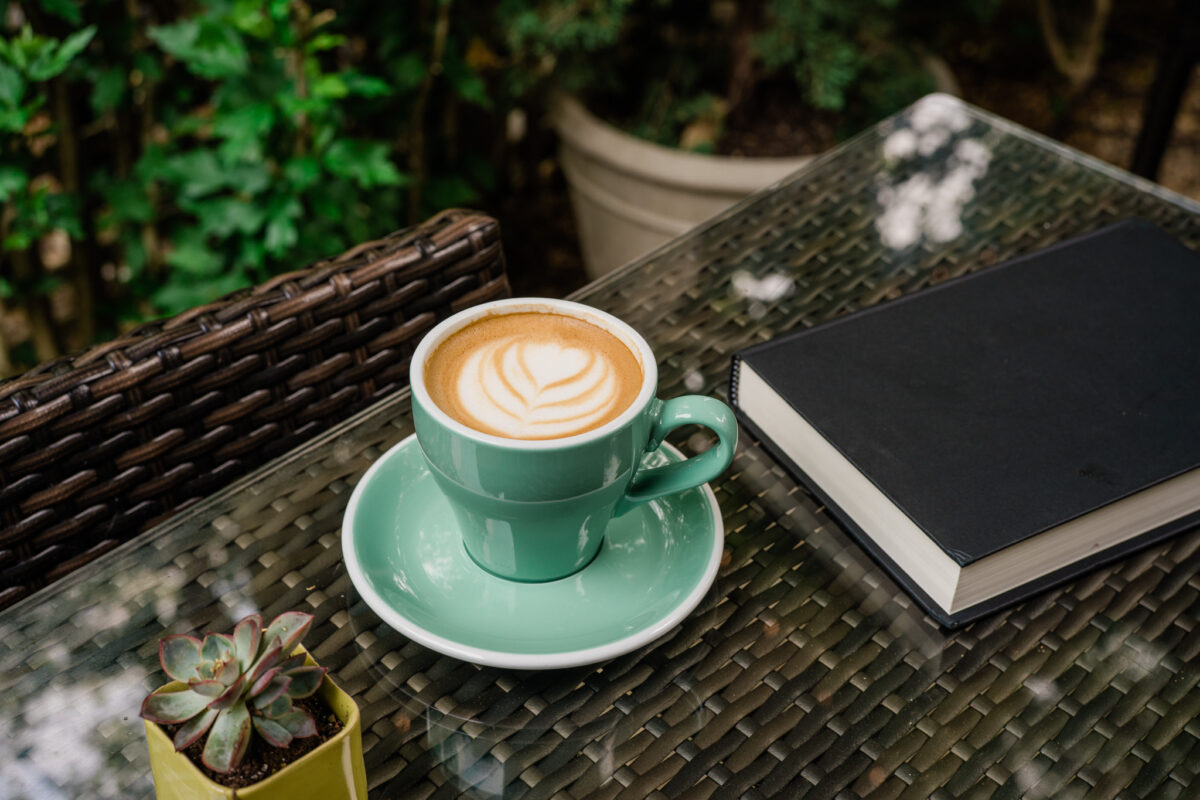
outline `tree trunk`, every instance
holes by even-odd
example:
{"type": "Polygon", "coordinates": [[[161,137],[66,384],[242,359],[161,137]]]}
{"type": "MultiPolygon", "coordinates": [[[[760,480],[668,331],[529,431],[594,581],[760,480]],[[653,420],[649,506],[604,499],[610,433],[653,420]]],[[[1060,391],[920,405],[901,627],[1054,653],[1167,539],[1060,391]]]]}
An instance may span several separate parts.
{"type": "MultiPolygon", "coordinates": [[[[27,304],[35,356],[39,364],[54,360],[61,355],[46,296],[39,294],[32,294],[28,297],[27,304]]],[[[9,253],[18,285],[25,286],[34,286],[37,268],[30,256],[30,250],[16,250],[9,253]]]]}
{"type": "Polygon", "coordinates": [[[436,0],[437,10],[429,64],[412,107],[410,131],[409,168],[412,180],[409,189],[408,216],[410,225],[418,222],[422,214],[422,197],[427,177],[425,124],[426,110],[435,79],[442,73],[442,61],[449,32],[451,0],[436,0]]]}
{"type": "MultiPolygon", "coordinates": [[[[89,267],[82,242],[72,242],[68,265],[68,280],[74,291],[75,301],[74,327],[64,338],[71,350],[81,348],[94,341],[96,328],[95,313],[95,300],[97,285],[93,272],[89,267]]],[[[69,88],[60,77],[54,81],[52,87],[55,117],[59,128],[58,147],[59,172],[64,192],[82,199],[79,165],[79,145],[70,102],[69,88]]],[[[92,227],[85,219],[85,229],[92,227]]]]}

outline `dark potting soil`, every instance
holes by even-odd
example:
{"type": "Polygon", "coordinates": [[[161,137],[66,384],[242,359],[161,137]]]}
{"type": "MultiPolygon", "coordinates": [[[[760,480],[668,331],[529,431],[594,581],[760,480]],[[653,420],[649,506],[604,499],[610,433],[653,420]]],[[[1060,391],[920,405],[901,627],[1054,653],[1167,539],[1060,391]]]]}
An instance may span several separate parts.
{"type": "MultiPolygon", "coordinates": [[[[202,737],[182,752],[208,777],[216,783],[232,788],[244,788],[265,779],[319,746],[339,732],[345,726],[319,696],[314,696],[294,701],[294,704],[310,712],[316,722],[317,735],[293,740],[287,748],[277,748],[266,743],[256,732],[252,732],[251,740],[241,764],[228,773],[218,773],[207,768],[202,762],[201,758],[206,737],[202,737]]],[[[162,728],[171,739],[181,725],[165,725],[162,728]]]]}
{"type": "Polygon", "coordinates": [[[775,84],[760,85],[749,102],[743,102],[730,111],[716,145],[716,154],[746,157],[790,157],[822,153],[837,143],[839,119],[836,115],[807,107],[789,85],[775,84]]]}

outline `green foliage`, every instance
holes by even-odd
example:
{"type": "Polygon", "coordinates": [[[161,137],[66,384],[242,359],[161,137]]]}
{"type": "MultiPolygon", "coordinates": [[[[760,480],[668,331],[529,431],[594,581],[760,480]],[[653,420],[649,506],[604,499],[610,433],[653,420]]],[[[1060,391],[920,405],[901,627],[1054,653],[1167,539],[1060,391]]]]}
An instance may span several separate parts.
{"type": "MultiPolygon", "coordinates": [[[[500,4],[504,38],[521,69],[513,80],[522,90],[548,78],[597,105],[635,134],[663,144],[680,144],[682,132],[697,124],[720,129],[721,119],[714,120],[714,98],[753,104],[761,100],[756,88],[787,85],[787,94],[809,110],[838,113],[855,129],[892,112],[933,88],[918,58],[915,38],[904,34],[900,22],[912,8],[920,10],[916,0],[715,0],[699,3],[689,0],[509,0],[500,4]]],[[[971,0],[970,14],[986,15],[997,0],[971,0]]],[[[737,111],[728,103],[721,114],[737,111]]]]}
{"type": "MultiPolygon", "coordinates": [[[[172,245],[163,260],[171,268],[149,295],[158,311],[178,312],[350,244],[343,217],[359,211],[369,193],[397,192],[407,178],[391,161],[388,141],[347,136],[353,105],[362,97],[387,97],[387,83],[350,67],[332,68],[319,55],[342,44],[346,37],[326,30],[334,15],[304,17],[293,3],[211,3],[198,16],[148,29],[148,36],[176,63],[167,65],[163,84],[181,79],[180,69],[195,78],[199,101],[167,123],[168,141],[162,148],[147,152],[138,166],[141,179],[175,202],[157,216],[172,245]],[[335,210],[324,201],[328,195],[350,200],[335,210]]],[[[133,198],[114,207],[109,221],[126,239],[140,235],[135,224],[144,222],[145,204],[133,198]]],[[[373,218],[366,227],[378,233],[395,226],[396,220],[373,218]]]]}
{"type": "Polygon", "coordinates": [[[770,0],[768,7],[769,24],[754,39],[755,48],[765,67],[770,70],[788,69],[806,100],[818,109],[839,110],[845,108],[848,92],[870,63],[870,57],[863,45],[863,31],[880,27],[878,23],[895,10],[899,0],[812,0],[803,4],[788,0],[770,0]]]}
{"type": "MultiPolygon", "coordinates": [[[[752,83],[789,80],[812,109],[835,109],[857,124],[909,101],[925,89],[912,49],[900,45],[896,21],[914,0],[537,0],[404,0],[383,4],[303,0],[178,0],[132,6],[105,0],[27,0],[2,5],[0,36],[0,323],[25,315],[26,325],[0,324],[0,375],[116,334],[137,321],[178,312],[378,236],[452,205],[498,205],[510,176],[529,172],[506,168],[515,146],[506,140],[506,116],[516,107],[538,113],[543,90],[554,83],[621,109],[637,134],[665,143],[679,144],[681,131],[705,128],[687,146],[707,150],[724,124],[739,57],[752,83]]],[[[986,15],[998,0],[971,0],[963,15],[986,15]]]]}
{"type": "MultiPolygon", "coordinates": [[[[77,198],[51,191],[53,181],[35,180],[35,151],[42,148],[48,134],[42,113],[49,100],[47,81],[62,74],[95,36],[96,27],[89,26],[61,39],[36,34],[26,23],[15,36],[0,40],[0,146],[5,158],[0,165],[0,201],[5,202],[8,213],[0,226],[0,251],[26,250],[39,238],[59,228],[77,236],[82,235],[77,198]]],[[[9,276],[10,285],[32,287],[35,276],[9,276]]]]}
{"type": "Polygon", "coordinates": [[[635,0],[499,0],[497,18],[503,34],[503,40],[514,60],[515,69],[510,74],[511,88],[519,95],[553,75],[559,84],[574,92],[584,91],[603,71],[595,61],[595,55],[613,47],[627,27],[627,15],[635,0]]]}
{"type": "MultiPolygon", "coordinates": [[[[0,272],[0,316],[28,312],[33,328],[52,327],[35,349],[0,338],[0,375],[116,332],[132,322],[181,311],[419,220],[449,201],[471,204],[496,187],[494,162],[473,158],[472,139],[504,129],[491,116],[507,111],[508,96],[496,91],[499,64],[473,59],[468,44],[493,36],[492,9],[455,8],[439,45],[436,18],[450,3],[430,7],[408,0],[383,6],[310,7],[304,0],[207,0],[161,3],[127,18],[126,7],[101,0],[30,0],[2,15],[10,27],[0,31],[0,243],[5,257],[0,272]],[[65,290],[90,309],[87,319],[54,318],[50,293],[65,290]],[[69,236],[66,255],[43,261],[47,236],[69,236]],[[457,125],[466,108],[490,124],[457,125]]],[[[478,152],[497,152],[489,141],[478,152]]]]}

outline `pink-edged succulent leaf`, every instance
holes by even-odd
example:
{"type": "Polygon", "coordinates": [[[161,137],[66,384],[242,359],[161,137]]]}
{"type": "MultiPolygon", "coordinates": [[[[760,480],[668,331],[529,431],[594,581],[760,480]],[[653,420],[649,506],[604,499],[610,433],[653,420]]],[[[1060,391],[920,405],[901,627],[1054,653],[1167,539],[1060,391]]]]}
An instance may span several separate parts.
{"type": "Polygon", "coordinates": [[[281,697],[287,697],[291,682],[290,678],[279,674],[263,692],[254,697],[253,706],[258,709],[266,709],[270,707],[281,697]]]}
{"type": "Polygon", "coordinates": [[[220,713],[211,728],[202,755],[202,762],[211,769],[220,773],[227,773],[240,763],[249,743],[251,730],[250,714],[244,702],[239,702],[220,713]]]}
{"type": "Polygon", "coordinates": [[[292,681],[287,692],[290,697],[294,699],[308,697],[317,691],[326,672],[326,668],[317,666],[307,666],[294,669],[285,674],[292,681]]]}
{"type": "Polygon", "coordinates": [[[220,710],[226,710],[232,708],[241,698],[245,691],[246,676],[240,674],[233,684],[224,690],[225,691],[210,702],[208,707],[220,710]]]}
{"type": "Polygon", "coordinates": [[[227,686],[232,685],[243,673],[240,663],[237,659],[236,655],[231,654],[226,660],[215,662],[212,666],[212,678],[227,686]]]}
{"type": "Polygon", "coordinates": [[[204,660],[210,662],[222,662],[230,660],[234,654],[234,644],[232,638],[225,634],[213,633],[207,633],[204,638],[201,649],[201,655],[204,660]]]}
{"type": "Polygon", "coordinates": [[[282,672],[286,673],[297,668],[305,665],[306,661],[305,653],[301,652],[290,656],[280,661],[278,666],[282,672]]]}
{"type": "Polygon", "coordinates": [[[290,653],[303,637],[311,625],[314,616],[301,612],[290,611],[282,614],[275,618],[268,626],[264,635],[268,642],[279,637],[284,652],[290,653]]]}
{"type": "Polygon", "coordinates": [[[278,668],[274,668],[262,674],[255,679],[251,685],[248,696],[254,698],[259,697],[270,685],[272,680],[281,673],[278,668]]]}
{"type": "Polygon", "coordinates": [[[208,706],[209,699],[186,688],[171,688],[163,687],[148,695],[143,702],[140,714],[143,719],[162,724],[183,722],[198,714],[208,706]]]}
{"type": "Polygon", "coordinates": [[[243,671],[248,671],[256,658],[262,637],[263,622],[261,616],[257,614],[253,614],[240,621],[235,627],[233,637],[235,653],[243,671]]]}
{"type": "Polygon", "coordinates": [[[236,680],[237,670],[229,670],[228,668],[231,663],[236,665],[236,661],[217,661],[209,664],[208,667],[211,674],[209,679],[221,683],[223,687],[229,685],[225,682],[232,675],[236,680]]]}
{"type": "Polygon", "coordinates": [[[262,655],[251,667],[247,674],[248,679],[252,685],[257,682],[260,677],[267,672],[277,668],[280,664],[280,658],[282,654],[282,647],[278,641],[274,641],[267,645],[265,652],[262,655]]]}
{"type": "Polygon", "coordinates": [[[201,680],[197,679],[188,682],[188,686],[192,691],[211,699],[218,697],[227,691],[228,687],[216,680],[201,680]]]}
{"type": "Polygon", "coordinates": [[[185,635],[171,635],[161,639],[159,643],[159,656],[161,665],[165,673],[174,680],[186,682],[197,676],[197,668],[202,663],[201,650],[201,641],[196,637],[185,635]]]}
{"type": "Polygon", "coordinates": [[[285,727],[274,721],[260,716],[254,715],[252,719],[255,728],[265,741],[276,747],[286,747],[291,743],[293,736],[285,727]]]}
{"type": "Polygon", "coordinates": [[[269,705],[261,709],[262,716],[274,719],[282,716],[293,710],[292,701],[286,694],[282,694],[269,705]]]}
{"type": "Polygon", "coordinates": [[[209,708],[193,717],[177,730],[173,742],[176,751],[182,751],[202,736],[213,724],[219,714],[217,710],[209,708]]]}
{"type": "Polygon", "coordinates": [[[294,738],[302,738],[318,734],[315,721],[307,711],[300,709],[296,709],[288,713],[274,718],[273,721],[285,728],[294,738]]]}

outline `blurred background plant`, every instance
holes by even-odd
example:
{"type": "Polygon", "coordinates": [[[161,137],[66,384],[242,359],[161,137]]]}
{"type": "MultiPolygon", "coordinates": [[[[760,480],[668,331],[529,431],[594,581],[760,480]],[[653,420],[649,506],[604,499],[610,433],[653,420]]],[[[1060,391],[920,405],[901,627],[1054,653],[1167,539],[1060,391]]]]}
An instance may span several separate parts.
{"type": "Polygon", "coordinates": [[[122,333],[140,321],[179,312],[460,204],[483,208],[501,218],[512,278],[521,292],[562,294],[583,281],[554,157],[554,140],[542,120],[546,89],[561,85],[639,136],[680,147],[750,156],[820,151],[930,89],[930,56],[944,55],[963,76],[967,97],[1020,119],[1023,108],[1047,108],[1043,128],[1065,118],[1099,68],[1106,35],[1132,27],[1109,0],[972,0],[947,6],[907,0],[431,0],[367,3],[341,0],[0,0],[0,377],[122,333]],[[1036,104],[1009,90],[1002,74],[1023,70],[1025,84],[1045,84],[1036,104]]]}
{"type": "MultiPolygon", "coordinates": [[[[592,110],[640,137],[662,144],[702,152],[731,151],[747,155],[796,155],[795,128],[805,128],[813,152],[901,108],[935,87],[926,62],[932,55],[917,32],[904,29],[915,4],[894,0],[715,0],[706,4],[664,1],[601,0],[592,4],[557,2],[557,15],[528,9],[517,24],[507,26],[509,50],[532,58],[525,73],[554,80],[554,84],[580,96],[592,110]],[[746,131],[761,128],[763,114],[786,117],[790,141],[777,145],[747,140],[746,131]],[[587,5],[585,14],[567,7],[587,5]]],[[[996,3],[975,1],[965,7],[985,16],[996,3]]],[[[948,12],[961,18],[962,8],[948,12]]]]}
{"type": "Polygon", "coordinates": [[[317,9],[302,0],[214,0],[198,3],[141,3],[131,0],[0,2],[5,36],[0,44],[0,177],[2,270],[0,284],[0,375],[10,373],[113,335],[139,321],[181,311],[415,221],[435,209],[474,202],[492,183],[489,149],[455,154],[457,115],[462,107],[492,107],[476,68],[466,62],[472,15],[456,8],[451,36],[449,1],[317,9]]]}

